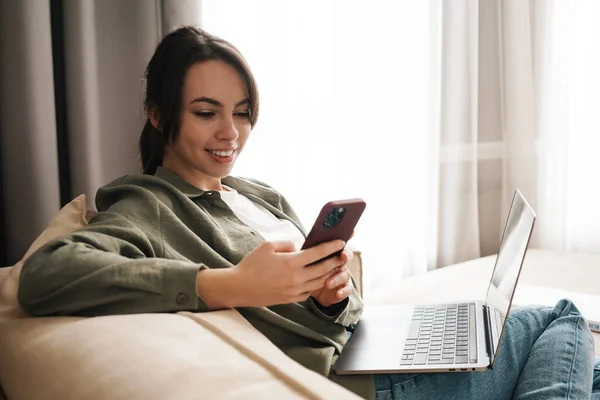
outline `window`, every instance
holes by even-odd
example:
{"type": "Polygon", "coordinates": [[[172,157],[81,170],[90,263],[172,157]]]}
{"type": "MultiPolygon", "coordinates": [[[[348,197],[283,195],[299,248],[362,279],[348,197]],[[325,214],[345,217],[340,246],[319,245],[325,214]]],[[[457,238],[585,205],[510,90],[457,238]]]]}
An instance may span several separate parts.
{"type": "Polygon", "coordinates": [[[351,244],[363,252],[366,288],[380,286],[388,280],[411,274],[425,265],[430,201],[428,194],[430,107],[433,102],[430,80],[433,53],[431,49],[433,12],[431,1],[285,1],[211,0],[202,2],[201,25],[208,31],[232,42],[246,57],[255,75],[259,87],[261,106],[259,121],[234,171],[235,175],[252,177],[267,182],[285,195],[294,207],[306,227],[310,228],[322,205],[331,200],[361,196],[368,204],[351,244]]]}

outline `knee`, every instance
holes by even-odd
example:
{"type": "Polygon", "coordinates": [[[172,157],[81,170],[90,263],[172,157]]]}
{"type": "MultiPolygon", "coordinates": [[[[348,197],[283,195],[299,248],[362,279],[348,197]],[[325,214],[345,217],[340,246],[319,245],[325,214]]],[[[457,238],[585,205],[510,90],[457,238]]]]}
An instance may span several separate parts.
{"type": "Polygon", "coordinates": [[[593,336],[590,330],[588,323],[584,317],[576,306],[571,300],[567,299],[561,299],[554,307],[551,313],[551,320],[562,318],[576,318],[577,322],[577,327],[584,340],[590,342],[593,349],[594,343],[593,336]]]}
{"type": "Polygon", "coordinates": [[[580,312],[574,303],[569,299],[562,299],[557,302],[552,311],[554,319],[567,316],[581,316],[580,312]]]}

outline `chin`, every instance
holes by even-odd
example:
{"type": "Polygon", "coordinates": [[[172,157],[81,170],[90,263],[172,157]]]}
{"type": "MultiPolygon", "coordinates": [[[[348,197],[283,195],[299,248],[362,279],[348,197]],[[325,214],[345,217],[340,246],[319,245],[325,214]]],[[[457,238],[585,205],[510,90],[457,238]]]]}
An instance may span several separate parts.
{"type": "Polygon", "coordinates": [[[209,175],[215,178],[221,179],[226,177],[229,176],[233,168],[231,167],[226,167],[228,168],[223,168],[218,170],[214,170],[214,169],[207,175],[209,175]]]}

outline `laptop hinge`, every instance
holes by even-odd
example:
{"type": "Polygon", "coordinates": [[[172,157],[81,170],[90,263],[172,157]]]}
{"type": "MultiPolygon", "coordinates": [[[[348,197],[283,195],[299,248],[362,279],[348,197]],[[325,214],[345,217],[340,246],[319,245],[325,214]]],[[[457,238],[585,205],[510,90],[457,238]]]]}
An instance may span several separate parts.
{"type": "Polygon", "coordinates": [[[487,305],[483,305],[484,311],[483,309],[484,321],[486,327],[485,331],[486,343],[486,347],[490,361],[490,368],[492,368],[494,361],[494,357],[495,351],[494,351],[492,331],[491,317],[489,313],[491,309],[487,305]]]}

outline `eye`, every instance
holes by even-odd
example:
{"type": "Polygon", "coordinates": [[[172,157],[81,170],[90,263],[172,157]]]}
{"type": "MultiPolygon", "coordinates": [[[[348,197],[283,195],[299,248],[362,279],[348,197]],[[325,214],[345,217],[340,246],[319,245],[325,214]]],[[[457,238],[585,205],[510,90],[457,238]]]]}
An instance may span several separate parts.
{"type": "Polygon", "coordinates": [[[234,113],[235,116],[241,118],[248,119],[249,121],[250,117],[250,111],[248,110],[246,111],[242,111],[234,113]]]}
{"type": "Polygon", "coordinates": [[[212,118],[217,114],[213,111],[208,110],[206,111],[195,111],[194,114],[199,117],[203,119],[210,119],[212,118]]]}

